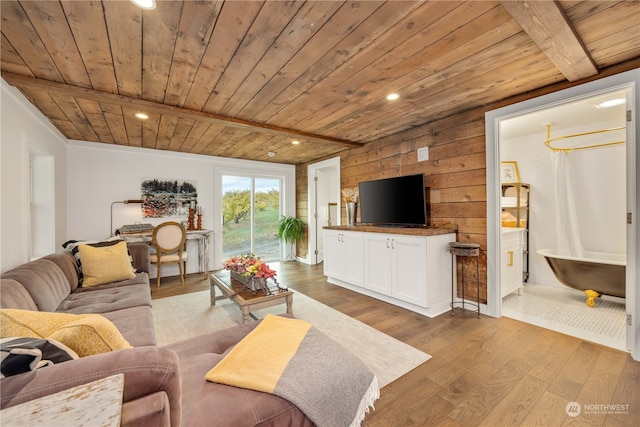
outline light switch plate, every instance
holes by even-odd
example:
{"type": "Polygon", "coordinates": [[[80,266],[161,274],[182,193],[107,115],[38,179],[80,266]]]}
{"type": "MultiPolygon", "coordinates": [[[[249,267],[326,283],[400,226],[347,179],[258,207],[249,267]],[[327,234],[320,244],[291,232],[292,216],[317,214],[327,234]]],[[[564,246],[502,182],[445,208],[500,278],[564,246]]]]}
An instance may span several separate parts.
{"type": "Polygon", "coordinates": [[[429,159],[428,147],[422,147],[417,150],[418,156],[418,162],[420,162],[425,161],[429,159]]]}

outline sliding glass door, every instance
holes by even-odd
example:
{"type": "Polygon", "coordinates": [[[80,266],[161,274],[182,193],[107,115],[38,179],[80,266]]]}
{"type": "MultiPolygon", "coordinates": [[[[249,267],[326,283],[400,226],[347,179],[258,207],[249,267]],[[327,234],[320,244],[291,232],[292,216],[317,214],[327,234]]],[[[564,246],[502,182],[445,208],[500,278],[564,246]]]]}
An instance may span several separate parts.
{"type": "Polygon", "coordinates": [[[281,178],[264,178],[244,176],[222,175],[222,251],[223,259],[242,254],[253,253],[266,261],[280,260],[280,242],[278,238],[278,222],[281,215],[281,178]]]}

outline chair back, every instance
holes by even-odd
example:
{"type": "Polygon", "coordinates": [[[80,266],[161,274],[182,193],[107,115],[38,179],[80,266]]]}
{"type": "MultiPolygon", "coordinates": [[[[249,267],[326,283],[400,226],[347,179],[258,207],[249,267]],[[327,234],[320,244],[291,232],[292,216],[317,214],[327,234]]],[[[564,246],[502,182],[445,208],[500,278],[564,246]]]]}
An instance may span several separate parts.
{"type": "Polygon", "coordinates": [[[159,254],[176,253],[174,252],[182,253],[185,245],[186,237],[186,230],[183,225],[177,222],[170,221],[161,224],[154,228],[152,235],[152,244],[156,249],[159,254]]]}

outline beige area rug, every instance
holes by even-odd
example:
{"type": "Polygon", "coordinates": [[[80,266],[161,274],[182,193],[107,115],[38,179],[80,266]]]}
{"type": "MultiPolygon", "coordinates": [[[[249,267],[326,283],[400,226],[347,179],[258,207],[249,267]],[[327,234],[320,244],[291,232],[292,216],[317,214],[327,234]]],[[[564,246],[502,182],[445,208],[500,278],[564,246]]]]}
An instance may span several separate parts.
{"type": "MultiPolygon", "coordinates": [[[[333,339],[362,360],[377,377],[380,387],[387,385],[431,358],[431,356],[325,305],[314,300],[296,291],[293,302],[293,312],[295,317],[309,322],[322,332],[333,339]]],[[[226,328],[241,323],[242,317],[238,306],[229,299],[218,300],[215,307],[210,306],[210,295],[209,290],[177,296],[153,300],[153,314],[157,339],[159,346],[226,328]]],[[[256,317],[263,318],[267,313],[278,314],[286,311],[284,304],[255,312],[256,317]]]]}

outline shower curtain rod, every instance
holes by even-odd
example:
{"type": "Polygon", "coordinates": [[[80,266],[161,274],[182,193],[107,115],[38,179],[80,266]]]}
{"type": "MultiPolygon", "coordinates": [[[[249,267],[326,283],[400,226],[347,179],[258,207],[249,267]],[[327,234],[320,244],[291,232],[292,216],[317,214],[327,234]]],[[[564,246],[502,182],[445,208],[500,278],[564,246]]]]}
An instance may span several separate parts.
{"type": "Polygon", "coordinates": [[[578,147],[570,148],[559,148],[550,146],[551,142],[566,139],[583,136],[601,133],[623,130],[627,128],[624,126],[613,128],[580,133],[562,136],[554,138],[550,138],[550,131],[551,125],[547,123],[547,139],[544,143],[548,148],[555,152],[559,151],[563,152],[567,152],[588,149],[593,148],[597,148],[615,145],[624,144],[626,141],[620,141],[590,145],[578,147]]]}

